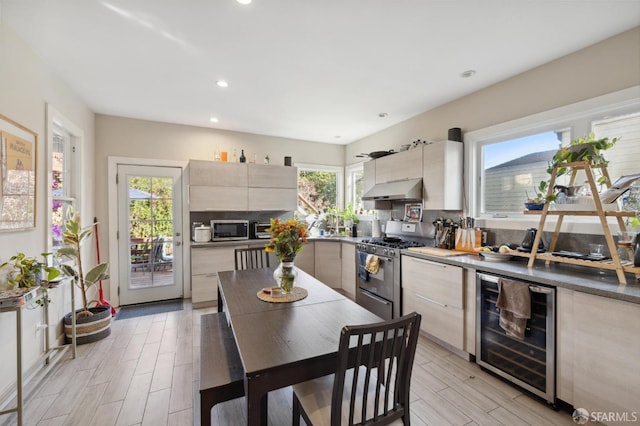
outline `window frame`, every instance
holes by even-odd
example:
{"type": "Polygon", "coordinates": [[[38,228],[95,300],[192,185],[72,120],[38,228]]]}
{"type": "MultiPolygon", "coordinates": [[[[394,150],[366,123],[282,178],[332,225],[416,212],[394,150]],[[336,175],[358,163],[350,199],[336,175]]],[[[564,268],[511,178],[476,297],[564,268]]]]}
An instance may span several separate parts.
{"type": "MultiPolygon", "coordinates": [[[[488,143],[513,139],[537,133],[562,129],[570,129],[572,139],[591,133],[592,122],[608,117],[628,114],[640,111],[640,86],[635,86],[630,88],[550,110],[507,122],[470,132],[465,134],[465,196],[468,203],[466,209],[469,215],[475,217],[479,226],[507,229],[523,229],[528,226],[536,226],[539,222],[539,216],[525,216],[522,212],[505,215],[492,216],[480,214],[482,165],[481,150],[482,146],[488,143]]],[[[567,216],[563,222],[563,231],[579,233],[601,233],[601,227],[596,217],[575,217],[567,216]]],[[[553,224],[556,218],[552,217],[553,224]]]]}
{"type": "Polygon", "coordinates": [[[79,196],[80,192],[81,166],[81,150],[84,137],[84,132],[70,120],[60,113],[56,108],[47,103],[46,108],[47,118],[46,159],[47,168],[46,179],[46,188],[45,227],[47,251],[52,252],[55,250],[53,244],[52,225],[51,208],[54,198],[71,204],[76,212],[80,212],[81,204],[79,196]],[[54,197],[51,190],[53,182],[53,165],[52,161],[53,151],[53,141],[54,133],[58,128],[69,136],[68,147],[69,161],[65,163],[68,169],[67,178],[68,191],[63,197],[54,197]]]}
{"type": "Polygon", "coordinates": [[[345,166],[345,186],[344,205],[347,206],[350,202],[355,210],[358,203],[357,201],[357,197],[355,192],[356,188],[355,187],[354,174],[359,172],[364,173],[364,166],[363,162],[359,162],[345,166]]]}

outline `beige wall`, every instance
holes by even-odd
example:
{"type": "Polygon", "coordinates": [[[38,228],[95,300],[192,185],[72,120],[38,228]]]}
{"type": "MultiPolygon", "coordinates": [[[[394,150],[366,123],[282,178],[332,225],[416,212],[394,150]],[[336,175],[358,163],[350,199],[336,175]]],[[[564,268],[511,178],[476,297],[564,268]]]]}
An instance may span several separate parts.
{"type": "MultiPolygon", "coordinates": [[[[38,136],[37,157],[37,180],[36,185],[37,197],[35,229],[24,231],[0,232],[0,264],[19,251],[36,258],[47,249],[46,242],[48,231],[45,227],[45,216],[49,210],[46,197],[47,189],[45,184],[46,162],[46,124],[46,103],[50,104],[84,131],[85,137],[81,160],[86,167],[81,190],[83,217],[93,218],[94,212],[93,207],[94,197],[93,192],[94,176],[91,172],[94,156],[94,114],[34,53],[0,18],[0,57],[2,61],[0,68],[0,113],[36,132],[38,136]]],[[[15,317],[13,313],[0,313],[0,341],[2,345],[0,356],[0,398],[13,387],[15,379],[15,317]]],[[[44,321],[42,308],[28,309],[23,310],[23,368],[30,369],[37,365],[37,358],[42,352],[42,331],[36,333],[36,324],[44,321]]],[[[59,320],[70,309],[69,294],[61,295],[65,288],[50,291],[53,304],[51,309],[59,320]]],[[[54,323],[52,333],[56,335],[54,323]]]]}
{"type": "Polygon", "coordinates": [[[432,140],[445,140],[449,128],[460,127],[465,133],[519,118],[634,86],[640,85],[640,26],[584,49],[533,69],[462,98],[421,114],[406,121],[348,145],[345,154],[346,165],[361,161],[354,157],[359,153],[398,147],[415,139],[432,140]]]}

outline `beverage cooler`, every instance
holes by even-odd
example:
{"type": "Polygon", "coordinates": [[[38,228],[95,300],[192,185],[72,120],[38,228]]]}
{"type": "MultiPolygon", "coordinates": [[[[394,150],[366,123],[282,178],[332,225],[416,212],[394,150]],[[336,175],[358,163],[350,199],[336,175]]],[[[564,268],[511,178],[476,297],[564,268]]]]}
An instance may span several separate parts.
{"type": "Polygon", "coordinates": [[[527,320],[523,339],[508,335],[500,325],[500,310],[497,306],[499,276],[482,273],[477,273],[477,316],[476,361],[480,366],[506,379],[553,404],[555,403],[555,288],[522,281],[517,283],[528,287],[531,301],[531,318],[527,320]]]}

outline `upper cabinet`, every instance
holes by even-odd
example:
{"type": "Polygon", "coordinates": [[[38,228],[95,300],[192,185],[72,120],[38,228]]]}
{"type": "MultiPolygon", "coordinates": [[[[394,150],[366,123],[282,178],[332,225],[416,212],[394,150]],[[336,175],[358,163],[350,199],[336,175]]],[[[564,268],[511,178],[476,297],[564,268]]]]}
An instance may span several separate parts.
{"type": "Polygon", "coordinates": [[[423,146],[423,164],[422,168],[423,186],[423,209],[428,210],[463,210],[462,196],[463,178],[463,143],[453,141],[440,141],[423,146]]]}
{"type": "MultiPolygon", "coordinates": [[[[463,143],[453,141],[442,141],[423,145],[419,147],[373,160],[364,163],[363,176],[364,184],[363,193],[365,193],[375,185],[395,181],[421,178],[423,185],[423,209],[428,210],[463,210],[462,192],[463,172],[463,143]]],[[[380,205],[389,201],[365,201],[365,208],[391,208],[387,205],[380,205]]]]}
{"type": "Polygon", "coordinates": [[[297,168],[282,166],[190,160],[189,165],[189,210],[194,212],[203,211],[292,211],[297,208],[297,168]]]}
{"type": "Polygon", "coordinates": [[[271,211],[275,210],[284,211],[292,211],[297,209],[297,168],[288,166],[263,165],[257,164],[248,164],[248,202],[250,211],[271,211]]]}
{"type": "Polygon", "coordinates": [[[248,181],[247,164],[194,160],[190,160],[189,165],[189,211],[246,211],[248,207],[248,181]]]}
{"type": "Polygon", "coordinates": [[[383,157],[375,160],[375,184],[400,180],[409,179],[421,178],[423,165],[422,149],[418,148],[405,151],[383,157]]]}

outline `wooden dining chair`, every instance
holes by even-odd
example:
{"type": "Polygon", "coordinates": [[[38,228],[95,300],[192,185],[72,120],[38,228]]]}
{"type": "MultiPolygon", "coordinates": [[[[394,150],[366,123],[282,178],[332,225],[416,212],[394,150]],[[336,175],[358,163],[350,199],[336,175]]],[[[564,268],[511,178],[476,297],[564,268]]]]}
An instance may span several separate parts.
{"type": "Polygon", "coordinates": [[[336,370],[334,374],[305,382],[293,386],[293,426],[299,426],[301,415],[307,425],[359,425],[366,421],[368,425],[410,424],[409,401],[410,380],[420,326],[421,316],[414,312],[403,317],[375,324],[343,327],[341,332],[336,370]]]}
{"type": "Polygon", "coordinates": [[[235,249],[235,270],[253,269],[266,268],[270,266],[269,261],[269,256],[264,247],[241,248],[235,249]]]}

